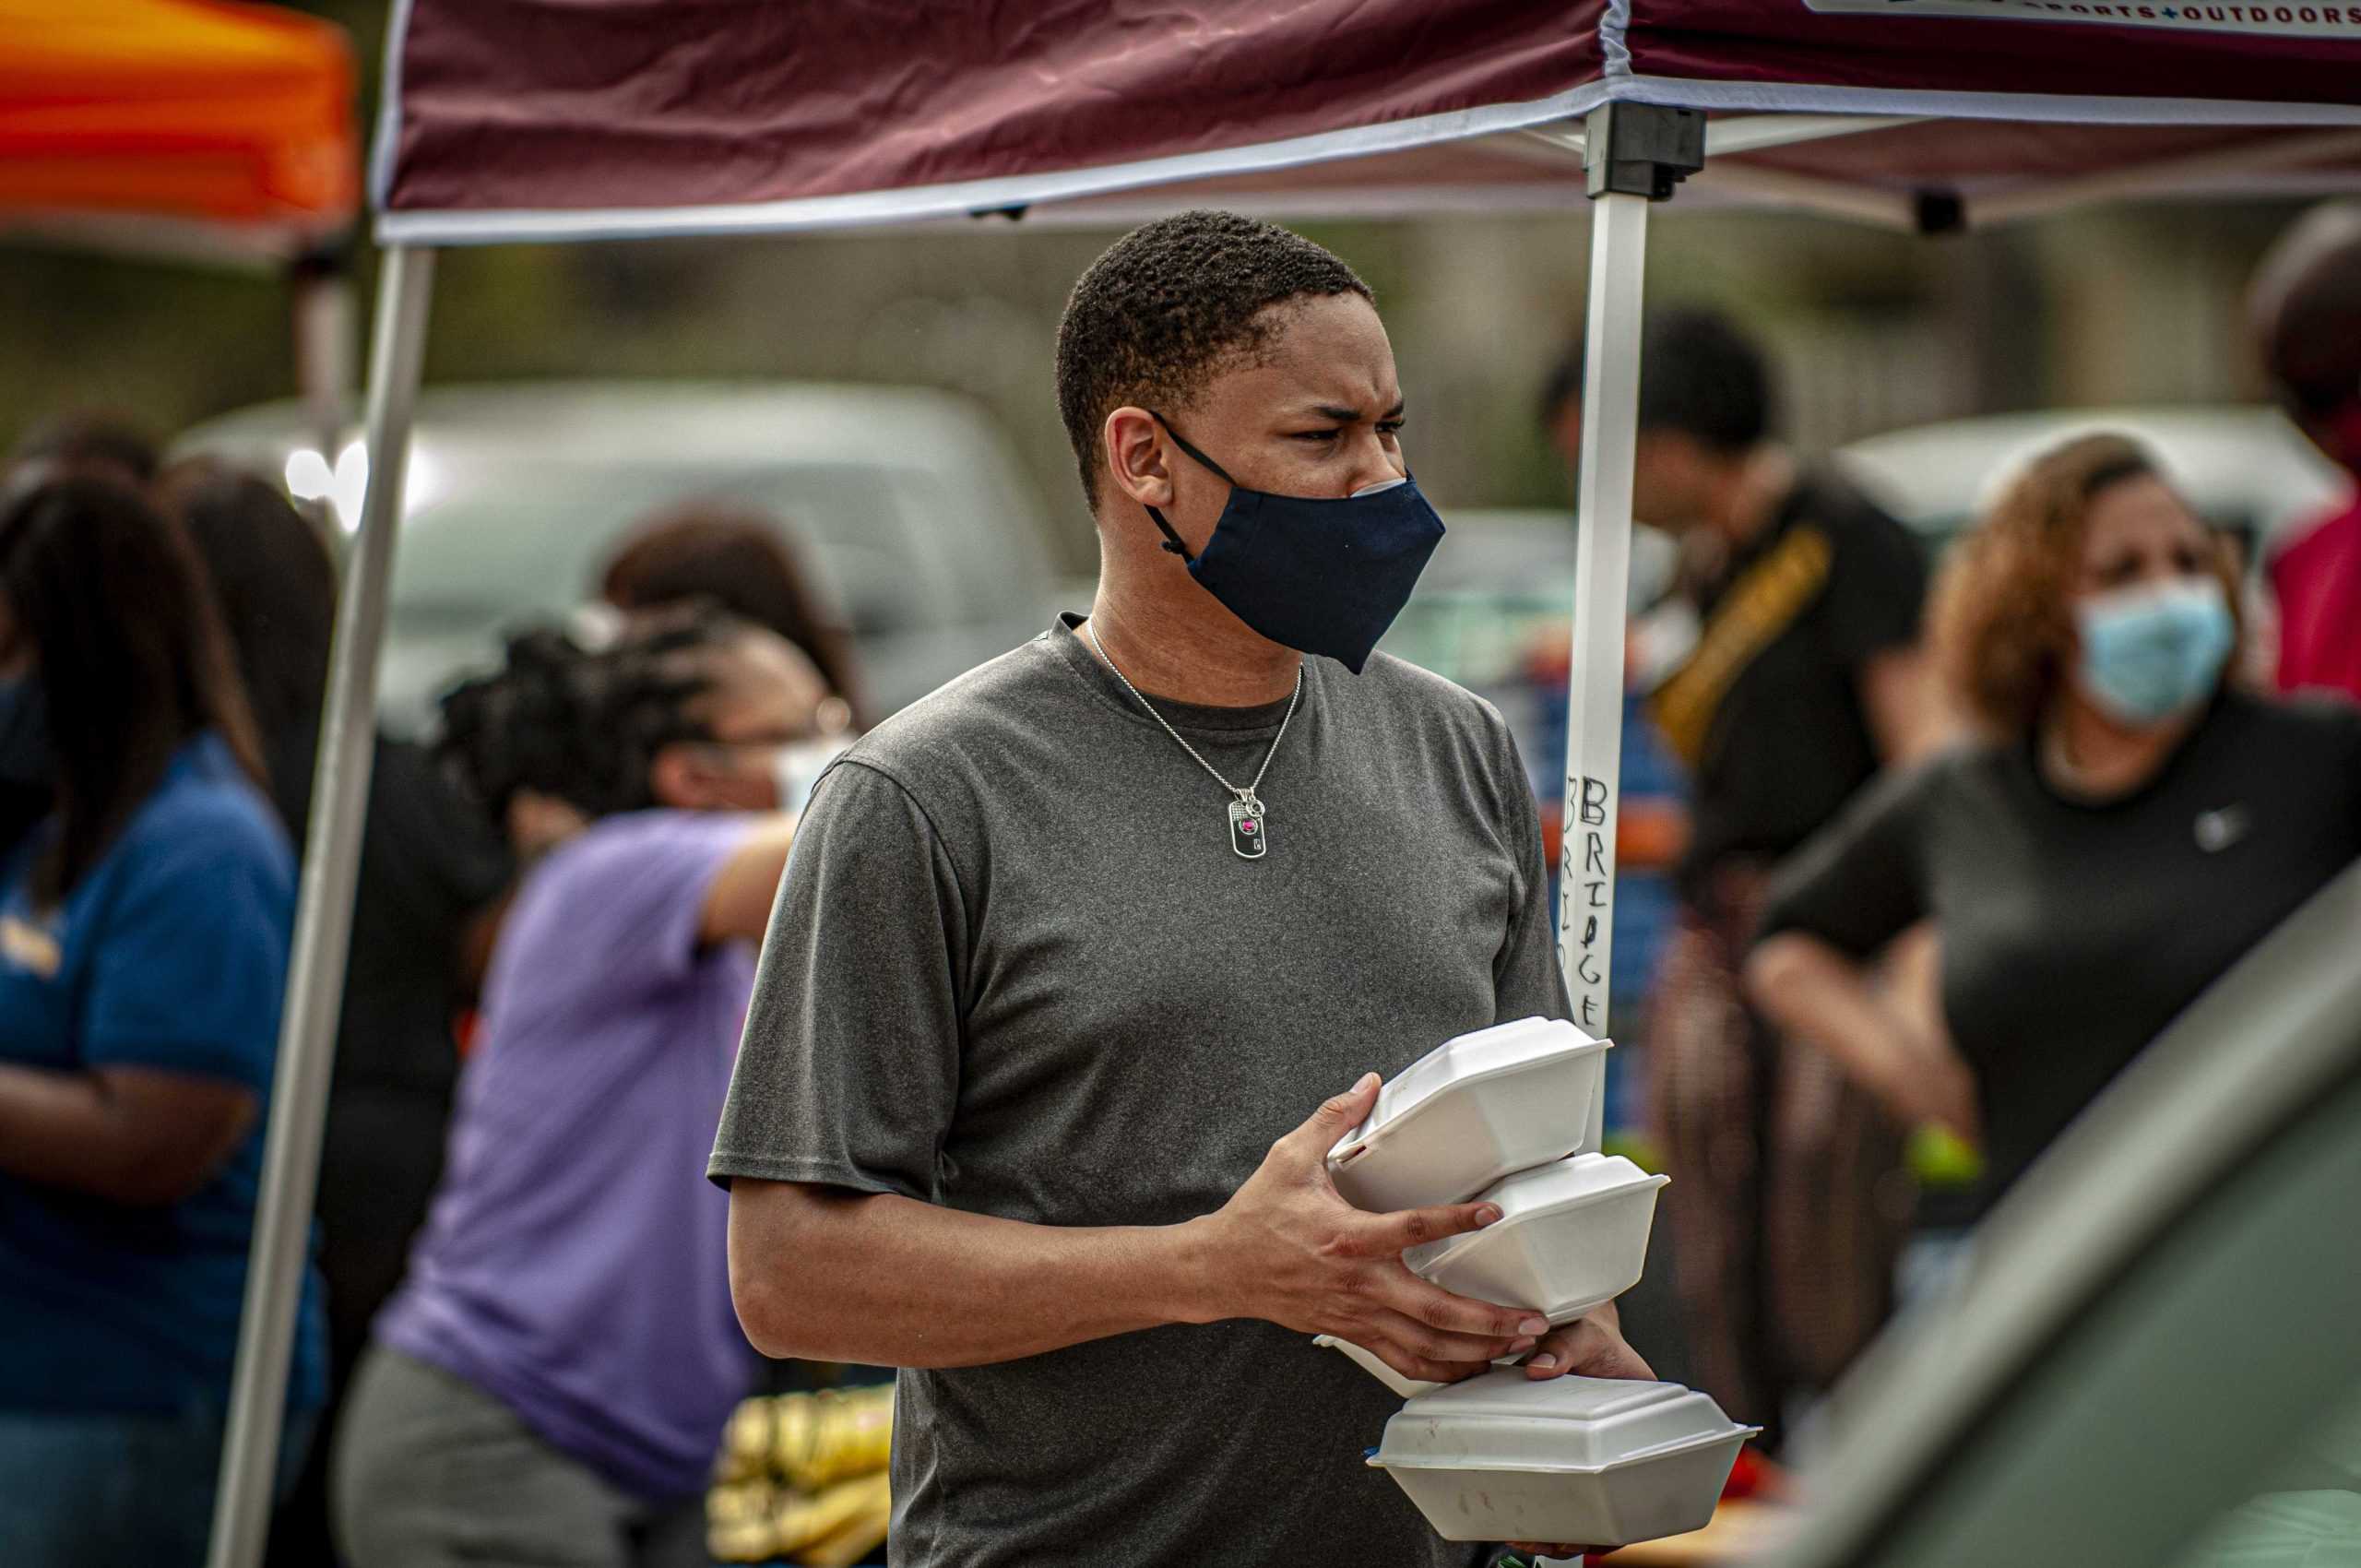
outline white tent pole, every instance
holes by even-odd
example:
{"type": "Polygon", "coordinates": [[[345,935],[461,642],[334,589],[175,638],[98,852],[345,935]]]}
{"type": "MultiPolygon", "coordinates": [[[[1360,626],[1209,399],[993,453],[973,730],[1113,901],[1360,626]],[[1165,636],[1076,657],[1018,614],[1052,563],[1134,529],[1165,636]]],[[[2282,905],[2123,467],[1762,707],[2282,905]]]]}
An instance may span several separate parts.
{"type": "Polygon", "coordinates": [[[331,466],[335,460],[350,407],[352,348],[352,281],[346,258],[340,252],[309,255],[298,261],[291,271],[292,334],[297,384],[314,445],[331,466]]]}
{"type": "Polygon", "coordinates": [[[302,1295],[374,754],[377,669],[430,299],[433,251],[396,246],[386,253],[380,281],[364,435],[370,464],[362,520],[339,600],[262,1173],[208,1568],[255,1568],[261,1560],[270,1521],[284,1400],[302,1295]]]}
{"type": "MultiPolygon", "coordinates": [[[[1594,199],[1577,505],[1577,537],[1560,899],[1560,956],[1578,1027],[1596,1036],[1608,1029],[1629,568],[1643,274],[1650,201],[1643,196],[1608,193],[1594,199]]],[[[1596,1149],[1603,1126],[1603,1096],[1592,1107],[1588,1146],[1596,1149]]]]}

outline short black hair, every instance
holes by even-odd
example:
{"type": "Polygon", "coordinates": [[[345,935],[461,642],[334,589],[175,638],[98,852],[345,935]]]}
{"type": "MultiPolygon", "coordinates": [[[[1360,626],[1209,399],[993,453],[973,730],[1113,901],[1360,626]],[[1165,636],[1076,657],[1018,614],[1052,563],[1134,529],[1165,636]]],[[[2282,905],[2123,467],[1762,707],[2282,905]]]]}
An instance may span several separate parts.
{"type": "Polygon", "coordinates": [[[1319,244],[1273,224],[1222,211],[1192,210],[1136,227],[1101,255],[1078,279],[1060,321],[1054,371],[1059,404],[1088,502],[1096,507],[1100,430],[1109,412],[1128,403],[1163,410],[1188,406],[1213,374],[1264,347],[1273,325],[1260,317],[1265,308],[1299,297],[1357,294],[1374,303],[1373,291],[1345,262],[1319,244]]]}
{"type": "MultiPolygon", "coordinates": [[[[1643,328],[1637,421],[1639,430],[1675,430],[1688,434],[1714,451],[1735,454],[1756,445],[1775,429],[1774,410],[1767,363],[1756,343],[1726,316],[1705,309],[1673,312],[1649,322],[1643,328]]],[[[1553,422],[1567,402],[1581,396],[1584,372],[1584,347],[1578,341],[1561,359],[1544,385],[1537,410],[1544,422],[1553,422]]]]}

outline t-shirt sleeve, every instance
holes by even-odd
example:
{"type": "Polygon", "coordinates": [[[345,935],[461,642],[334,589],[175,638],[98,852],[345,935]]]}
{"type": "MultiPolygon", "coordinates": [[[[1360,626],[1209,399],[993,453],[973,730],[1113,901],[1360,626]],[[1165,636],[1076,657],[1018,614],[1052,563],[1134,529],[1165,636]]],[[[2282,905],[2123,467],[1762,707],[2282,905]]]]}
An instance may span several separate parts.
{"type": "Polygon", "coordinates": [[[1832,653],[1846,665],[1858,665],[1877,654],[1913,644],[1918,637],[1927,589],[1927,569],[1917,542],[1902,524],[1862,502],[1837,526],[1825,597],[1824,622],[1832,653]]]}
{"type": "Polygon", "coordinates": [[[1756,940],[1792,931],[1812,935],[1859,959],[1870,957],[1927,914],[1919,849],[1923,813],[1942,759],[1936,759],[1916,770],[1885,774],[1862,790],[1841,814],[1780,864],[1772,883],[1756,940]]]}
{"type": "Polygon", "coordinates": [[[823,1184],[930,1201],[936,1195],[938,1154],[952,1122],[960,1085],[968,926],[957,873],[924,810],[895,779],[858,762],[841,762],[826,775],[801,823],[764,944],[746,1029],[708,1170],[724,1186],[734,1177],[823,1184]]]}
{"type": "Polygon", "coordinates": [[[1519,897],[1506,937],[1495,960],[1496,1023],[1539,1016],[1559,1019],[1572,1018],[1571,1002],[1558,961],[1548,903],[1548,874],[1536,799],[1513,736],[1503,722],[1498,727],[1494,767],[1499,770],[1501,792],[1509,802],[1512,838],[1522,873],[1519,897]]]}
{"type": "Polygon", "coordinates": [[[94,942],[82,1031],[84,1062],[90,1067],[135,1066],[227,1079],[260,1093],[268,1088],[289,955],[292,872],[288,853],[242,831],[214,832],[204,823],[177,827],[174,840],[126,860],[123,881],[105,909],[94,942]]]}
{"type": "Polygon", "coordinates": [[[599,1015],[688,980],[709,949],[703,936],[705,907],[716,877],[761,820],[736,813],[654,812],[600,822],[586,837],[563,849],[530,880],[510,919],[492,980],[493,1008],[515,1003],[503,991],[535,976],[535,1004],[599,1015]]]}

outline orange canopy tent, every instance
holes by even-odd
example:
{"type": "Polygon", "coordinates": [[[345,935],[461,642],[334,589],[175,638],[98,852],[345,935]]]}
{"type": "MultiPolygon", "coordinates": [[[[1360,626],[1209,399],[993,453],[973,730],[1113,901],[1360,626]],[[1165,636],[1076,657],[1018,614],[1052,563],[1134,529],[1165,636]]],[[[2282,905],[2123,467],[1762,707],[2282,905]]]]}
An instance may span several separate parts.
{"type": "Polygon", "coordinates": [[[343,33],[326,22],[267,6],[211,0],[0,0],[0,224],[169,254],[294,258],[349,228],[359,194],[353,61],[343,33]]]}
{"type": "Polygon", "coordinates": [[[0,0],[0,235],[172,258],[285,267],[292,301],[296,380],[319,428],[338,430],[350,375],[351,309],[341,242],[356,216],[360,187],[354,62],[343,32],[329,23],[274,7],[223,0],[0,0]]]}

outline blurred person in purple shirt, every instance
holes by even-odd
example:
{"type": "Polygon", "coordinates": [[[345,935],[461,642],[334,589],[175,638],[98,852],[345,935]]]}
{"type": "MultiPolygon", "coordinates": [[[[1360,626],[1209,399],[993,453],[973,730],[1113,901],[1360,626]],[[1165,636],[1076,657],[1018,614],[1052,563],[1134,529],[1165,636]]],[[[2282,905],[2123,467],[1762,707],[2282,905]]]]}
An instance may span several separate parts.
{"type": "Polygon", "coordinates": [[[702,1180],[742,1032],[753,967],[791,837],[777,781],[829,694],[812,664],[772,633],[697,610],[645,622],[598,649],[552,631],[516,638],[504,670],[446,696],[445,753],[463,784],[504,825],[528,864],[486,980],[481,1038],[462,1075],[443,1182],[404,1284],[380,1315],[338,1427],[333,1498],[340,1544],[355,1568],[497,1562],[615,1565],[702,1562],[702,1495],[721,1429],[755,1370],[730,1303],[726,1264],[727,1196],[702,1180]]]}

